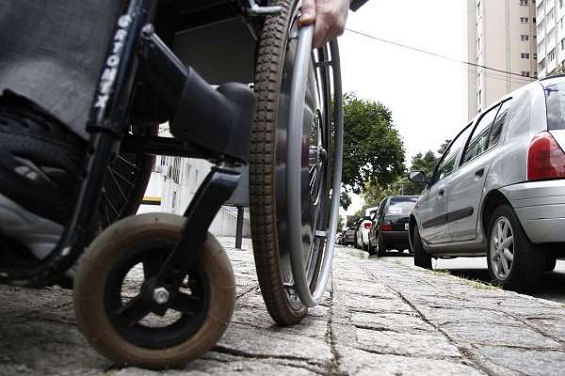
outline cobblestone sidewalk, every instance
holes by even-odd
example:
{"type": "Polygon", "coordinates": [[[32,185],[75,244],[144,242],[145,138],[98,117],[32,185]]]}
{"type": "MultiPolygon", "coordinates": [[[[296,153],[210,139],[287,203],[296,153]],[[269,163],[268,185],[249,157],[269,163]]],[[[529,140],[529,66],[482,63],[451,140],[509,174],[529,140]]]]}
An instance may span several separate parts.
{"type": "Polygon", "coordinates": [[[256,279],[250,241],[244,238],[243,250],[235,249],[233,238],[219,238],[226,248],[236,274],[237,296],[235,312],[230,327],[214,349],[182,370],[171,370],[156,372],[132,368],[117,369],[92,349],[79,333],[75,322],[71,292],[58,288],[32,290],[0,285],[0,375],[32,374],[37,375],[230,375],[473,375],[562,375],[565,369],[565,308],[559,304],[493,288],[449,275],[367,258],[366,254],[347,248],[337,248],[332,279],[321,304],[310,310],[309,316],[295,327],[280,328],[274,325],[264,306],[256,279]]]}

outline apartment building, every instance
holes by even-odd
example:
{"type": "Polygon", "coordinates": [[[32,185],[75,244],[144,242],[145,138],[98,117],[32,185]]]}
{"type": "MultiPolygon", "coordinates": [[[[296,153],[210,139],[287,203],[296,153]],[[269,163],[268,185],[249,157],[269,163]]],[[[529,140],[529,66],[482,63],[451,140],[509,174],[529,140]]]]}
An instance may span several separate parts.
{"type": "Polygon", "coordinates": [[[506,94],[535,79],[538,75],[537,61],[536,22],[536,2],[532,0],[468,0],[467,7],[467,31],[469,72],[468,83],[469,92],[468,99],[468,115],[471,119],[475,114],[506,94]]]}
{"type": "Polygon", "coordinates": [[[537,32],[538,67],[539,77],[545,77],[553,73],[557,70],[563,72],[563,64],[565,61],[565,0],[538,0],[536,4],[537,32]]]}

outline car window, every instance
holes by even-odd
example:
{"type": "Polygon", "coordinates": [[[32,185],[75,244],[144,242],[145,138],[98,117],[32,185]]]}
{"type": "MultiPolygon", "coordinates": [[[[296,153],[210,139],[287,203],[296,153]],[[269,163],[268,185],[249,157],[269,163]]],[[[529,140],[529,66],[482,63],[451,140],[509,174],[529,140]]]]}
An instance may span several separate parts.
{"type": "Polygon", "coordinates": [[[515,97],[511,104],[511,108],[508,113],[506,121],[508,129],[505,136],[507,140],[518,138],[529,132],[530,128],[535,92],[530,90],[526,90],[515,97]]]}
{"type": "Polygon", "coordinates": [[[476,124],[469,142],[466,148],[462,160],[462,164],[473,159],[487,150],[491,126],[500,107],[499,105],[492,108],[482,115],[476,124]]]}
{"type": "Polygon", "coordinates": [[[395,197],[390,199],[389,205],[387,210],[387,214],[396,215],[408,215],[417,201],[419,197],[395,197]]]}
{"type": "Polygon", "coordinates": [[[457,156],[459,152],[465,143],[470,133],[472,128],[471,123],[467,125],[451,143],[446,150],[440,160],[437,166],[434,174],[433,183],[435,183],[448,176],[452,173],[454,169],[457,156]]]}
{"type": "Polygon", "coordinates": [[[548,130],[556,130],[565,129],[565,83],[558,83],[556,84],[552,84],[545,87],[545,93],[547,109],[548,130]]]}
{"type": "Polygon", "coordinates": [[[506,119],[511,103],[511,100],[506,100],[508,101],[503,102],[499,110],[490,132],[488,145],[487,150],[498,144],[501,136],[502,128],[506,119]]]}

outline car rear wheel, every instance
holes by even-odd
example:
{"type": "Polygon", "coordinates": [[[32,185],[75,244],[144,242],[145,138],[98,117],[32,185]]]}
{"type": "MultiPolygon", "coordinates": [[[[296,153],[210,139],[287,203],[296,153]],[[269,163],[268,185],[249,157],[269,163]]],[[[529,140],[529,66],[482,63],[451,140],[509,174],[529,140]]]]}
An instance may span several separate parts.
{"type": "Polygon", "coordinates": [[[378,234],[377,236],[377,240],[376,251],[377,257],[382,257],[386,255],[387,250],[386,245],[384,242],[384,240],[381,234],[378,234]]]}
{"type": "Polygon", "coordinates": [[[370,255],[375,255],[376,253],[376,247],[372,245],[370,236],[368,242],[368,247],[367,251],[369,254],[370,255]]]}
{"type": "Polygon", "coordinates": [[[554,271],[554,270],[556,266],[556,258],[551,256],[547,256],[546,259],[545,267],[545,271],[548,272],[554,271]]]}
{"type": "Polygon", "coordinates": [[[422,243],[421,239],[417,225],[414,226],[413,235],[412,241],[410,245],[411,247],[411,251],[414,255],[414,265],[423,268],[428,269],[432,269],[431,255],[425,252],[422,243]]]}
{"type": "Polygon", "coordinates": [[[491,217],[489,223],[487,259],[489,274],[493,282],[505,289],[522,292],[530,289],[538,283],[544,270],[546,270],[546,259],[544,254],[529,240],[512,208],[505,204],[496,208],[491,217]]]}

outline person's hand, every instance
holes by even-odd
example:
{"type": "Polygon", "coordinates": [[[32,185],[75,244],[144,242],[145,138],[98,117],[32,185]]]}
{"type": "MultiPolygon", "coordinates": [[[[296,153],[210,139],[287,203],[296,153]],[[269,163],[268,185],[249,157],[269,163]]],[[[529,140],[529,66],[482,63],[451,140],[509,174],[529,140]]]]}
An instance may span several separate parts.
{"type": "Polygon", "coordinates": [[[314,23],[314,31],[313,48],[317,48],[321,47],[327,42],[342,34],[345,28],[350,2],[350,0],[303,0],[301,10],[300,25],[306,25],[314,23]]]}

